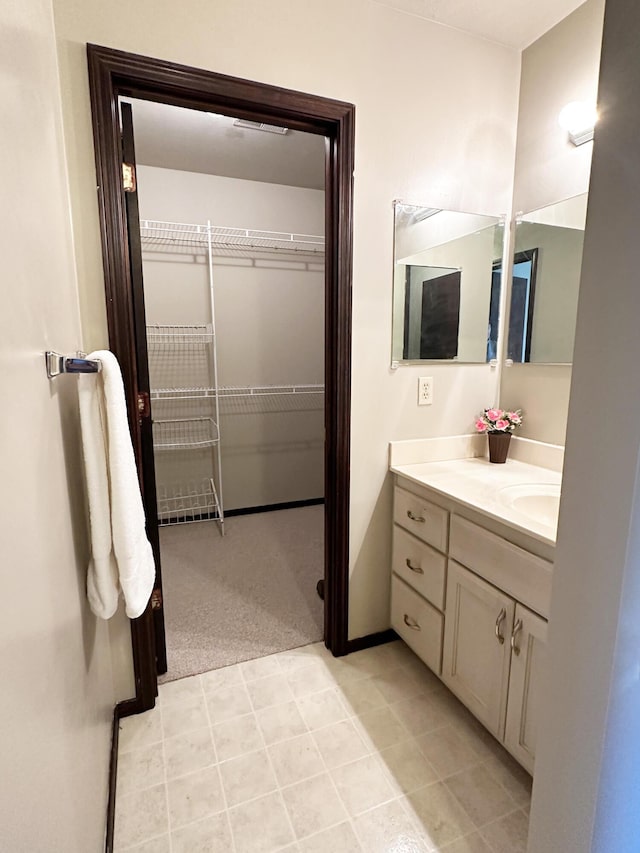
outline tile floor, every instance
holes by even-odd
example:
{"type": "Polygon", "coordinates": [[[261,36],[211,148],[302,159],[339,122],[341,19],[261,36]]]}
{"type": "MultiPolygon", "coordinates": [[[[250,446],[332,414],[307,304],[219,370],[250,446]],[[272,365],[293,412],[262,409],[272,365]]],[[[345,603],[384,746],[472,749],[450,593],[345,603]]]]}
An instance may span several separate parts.
{"type": "Polygon", "coordinates": [[[148,713],[122,720],[120,736],[115,839],[116,851],[147,853],[405,853],[525,853],[531,779],[423,665],[401,641],[334,659],[319,643],[161,685],[157,707],[148,713]]]}

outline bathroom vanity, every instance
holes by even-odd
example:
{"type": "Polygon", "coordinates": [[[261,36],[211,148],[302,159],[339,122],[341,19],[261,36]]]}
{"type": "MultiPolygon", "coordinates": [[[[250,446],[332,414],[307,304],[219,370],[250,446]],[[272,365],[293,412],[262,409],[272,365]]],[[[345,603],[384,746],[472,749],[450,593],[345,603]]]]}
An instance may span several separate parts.
{"type": "Polygon", "coordinates": [[[561,476],[560,472],[513,460],[504,465],[493,465],[483,458],[467,458],[450,461],[391,466],[394,476],[393,539],[391,594],[391,624],[397,633],[529,772],[533,772],[541,683],[546,663],[546,643],[561,476]]]}

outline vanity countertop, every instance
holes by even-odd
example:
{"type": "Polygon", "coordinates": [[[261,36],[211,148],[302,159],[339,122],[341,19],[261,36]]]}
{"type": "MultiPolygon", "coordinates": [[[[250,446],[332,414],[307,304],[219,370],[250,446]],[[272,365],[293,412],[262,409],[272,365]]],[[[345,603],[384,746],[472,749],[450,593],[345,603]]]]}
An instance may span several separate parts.
{"type": "Polygon", "coordinates": [[[549,545],[555,546],[557,525],[557,508],[562,477],[560,472],[510,459],[504,464],[492,464],[487,459],[478,457],[443,461],[391,466],[391,471],[429,489],[510,526],[549,545]]]}

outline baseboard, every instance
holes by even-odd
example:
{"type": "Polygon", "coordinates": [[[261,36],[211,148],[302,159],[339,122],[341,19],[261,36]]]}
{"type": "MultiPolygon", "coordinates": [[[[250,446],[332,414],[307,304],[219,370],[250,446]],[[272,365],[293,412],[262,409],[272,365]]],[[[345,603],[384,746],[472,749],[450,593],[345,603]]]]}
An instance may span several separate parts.
{"type": "Polygon", "coordinates": [[[388,643],[399,639],[397,634],[392,628],[387,630],[375,633],[347,641],[346,648],[346,654],[348,654],[365,649],[388,643]]]}
{"type": "Polygon", "coordinates": [[[114,709],[112,727],[111,751],[110,756],[107,812],[106,821],[105,853],[113,853],[114,847],[114,838],[116,795],[117,767],[118,761],[119,727],[119,721],[123,715],[122,710],[122,706],[128,704],[123,702],[116,705],[114,709]]]}
{"type": "Polygon", "coordinates": [[[320,505],[325,503],[324,497],[296,501],[284,502],[259,506],[233,509],[225,511],[225,517],[229,517],[289,509],[309,506],[320,505]]]}

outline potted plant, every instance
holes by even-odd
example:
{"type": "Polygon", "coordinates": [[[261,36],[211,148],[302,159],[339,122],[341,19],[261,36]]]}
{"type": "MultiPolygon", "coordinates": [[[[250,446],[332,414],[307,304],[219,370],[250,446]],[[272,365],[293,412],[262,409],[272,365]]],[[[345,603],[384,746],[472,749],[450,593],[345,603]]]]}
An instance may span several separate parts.
{"type": "Polygon", "coordinates": [[[511,435],[522,422],[522,410],[509,411],[492,408],[487,408],[477,419],[475,425],[477,432],[488,434],[489,450],[489,458],[491,463],[505,463],[507,456],[511,435]]]}

